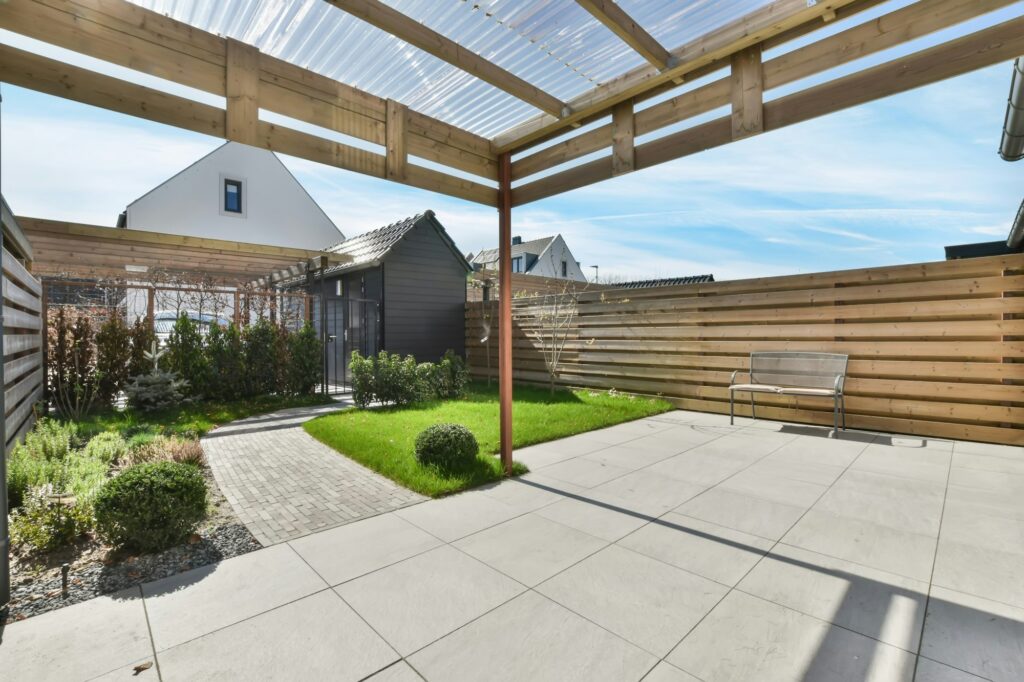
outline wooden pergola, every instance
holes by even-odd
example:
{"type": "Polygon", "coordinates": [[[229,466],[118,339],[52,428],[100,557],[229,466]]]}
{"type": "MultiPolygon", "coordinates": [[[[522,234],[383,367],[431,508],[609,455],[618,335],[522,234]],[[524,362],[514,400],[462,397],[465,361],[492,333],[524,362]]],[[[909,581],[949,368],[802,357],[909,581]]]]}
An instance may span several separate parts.
{"type": "MultiPolygon", "coordinates": [[[[1012,59],[1024,51],[1024,15],[973,32],[951,37],[936,45],[775,98],[765,96],[773,90],[1014,4],[1011,0],[921,0],[894,10],[883,0],[767,0],[751,3],[752,10],[680,45],[664,45],[620,4],[609,0],[562,0],[565,12],[583,9],[633,52],[627,69],[568,99],[542,88],[532,73],[502,61],[500,48],[482,55],[446,36],[444,25],[429,26],[377,0],[323,0],[366,23],[365,31],[383,31],[397,38],[402,49],[425,53],[529,106],[530,116],[489,138],[387,98],[345,84],[260,51],[250,44],[219,36],[121,0],[14,0],[0,5],[1,28],[226,99],[222,108],[135,84],[4,45],[0,47],[0,81],[116,111],[496,207],[499,211],[501,456],[506,467],[511,467],[512,356],[510,278],[511,209],[540,199],[1012,59]],[[376,151],[260,119],[260,109],[314,125],[370,144],[376,151]],[[874,17],[834,32],[829,25],[867,11],[874,17]],[[679,124],[726,107],[729,113],[688,127],[679,124]],[[695,88],[692,80],[722,74],[695,88]],[[800,45],[787,51],[787,44],[800,38],[800,45]]],[[[380,55],[380,59],[401,59],[401,51],[380,55]]],[[[523,40],[510,29],[507,41],[523,40]]],[[[455,100],[450,111],[469,103],[455,100]]]]}

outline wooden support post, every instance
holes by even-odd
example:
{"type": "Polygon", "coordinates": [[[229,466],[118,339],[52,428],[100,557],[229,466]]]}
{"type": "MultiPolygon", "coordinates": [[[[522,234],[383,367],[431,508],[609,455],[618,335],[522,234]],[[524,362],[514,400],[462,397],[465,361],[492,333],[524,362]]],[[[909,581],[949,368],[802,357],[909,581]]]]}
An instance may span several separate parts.
{"type": "Polygon", "coordinates": [[[233,39],[227,39],[226,79],[226,139],[254,146],[258,145],[259,118],[258,113],[259,89],[259,51],[254,47],[233,39]]]}
{"type": "Polygon", "coordinates": [[[612,175],[616,176],[631,172],[635,169],[635,150],[634,139],[635,133],[633,103],[631,99],[618,104],[613,108],[612,129],[612,175]]]}
{"type": "Polygon", "coordinates": [[[407,128],[408,116],[407,109],[403,104],[389,99],[386,108],[386,178],[390,180],[405,181],[407,177],[407,128]]]}
{"type": "Polygon", "coordinates": [[[498,198],[499,224],[499,317],[498,325],[499,343],[500,456],[506,475],[512,475],[512,405],[513,401],[512,372],[512,340],[513,336],[511,308],[512,289],[511,274],[511,214],[512,202],[511,179],[511,153],[503,153],[498,160],[499,181],[498,198]]]}
{"type": "Polygon", "coordinates": [[[761,54],[761,47],[759,43],[731,55],[732,139],[737,140],[764,132],[763,99],[763,72],[761,54]]]}

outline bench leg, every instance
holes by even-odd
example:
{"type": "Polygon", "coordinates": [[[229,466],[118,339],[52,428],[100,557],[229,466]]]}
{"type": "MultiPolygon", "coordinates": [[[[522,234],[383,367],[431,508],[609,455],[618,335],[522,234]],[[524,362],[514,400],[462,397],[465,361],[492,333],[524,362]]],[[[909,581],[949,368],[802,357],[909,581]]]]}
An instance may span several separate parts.
{"type": "Polygon", "coordinates": [[[842,429],[845,431],[847,428],[846,424],[845,401],[845,396],[841,393],[839,397],[840,399],[840,407],[842,415],[842,429]]]}
{"type": "Polygon", "coordinates": [[[730,425],[733,425],[734,421],[734,391],[730,390],[729,392],[730,396],[730,425]]]}
{"type": "Polygon", "coordinates": [[[839,399],[838,394],[834,396],[834,423],[833,436],[838,438],[838,429],[839,399]]]}
{"type": "Polygon", "coordinates": [[[756,419],[755,396],[754,392],[751,392],[750,395],[752,418],[756,419]]]}

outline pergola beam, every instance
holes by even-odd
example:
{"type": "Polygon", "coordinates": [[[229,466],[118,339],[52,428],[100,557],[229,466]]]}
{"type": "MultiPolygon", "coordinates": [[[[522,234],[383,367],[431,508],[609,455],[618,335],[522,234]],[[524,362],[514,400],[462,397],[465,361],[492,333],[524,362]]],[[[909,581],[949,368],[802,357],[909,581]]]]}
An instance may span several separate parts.
{"type": "MultiPolygon", "coordinates": [[[[907,56],[764,103],[764,131],[770,131],[953,77],[1008,60],[1024,52],[1024,16],[997,25],[907,56]]],[[[728,143],[732,140],[732,119],[730,115],[650,141],[636,148],[636,169],[641,170],[728,143]]],[[[517,206],[613,177],[612,157],[605,157],[513,189],[513,205],[517,206]]]]}
{"type": "MultiPolygon", "coordinates": [[[[1014,0],[921,0],[914,4],[783,54],[763,63],[763,86],[765,90],[782,86],[829,69],[949,27],[1012,4],[1014,0]]],[[[727,76],[636,112],[636,136],[644,135],[662,128],[730,104],[732,93],[731,77],[727,76]]],[[[575,136],[517,160],[513,165],[513,179],[520,179],[608,147],[611,143],[611,125],[605,125],[575,136]]]]}
{"type": "Polygon", "coordinates": [[[566,115],[566,105],[562,101],[475,53],[469,51],[454,41],[376,0],[327,0],[332,5],[430,54],[555,117],[566,115]]]}
{"type": "Polygon", "coordinates": [[[667,70],[673,61],[673,55],[665,48],[613,0],[576,0],[576,2],[650,63],[659,70],[667,70]]]}
{"type": "Polygon", "coordinates": [[[671,81],[676,81],[690,72],[805,23],[813,21],[821,21],[823,16],[855,1],[851,0],[824,0],[811,5],[805,0],[777,0],[723,27],[672,50],[675,65],[662,71],[652,66],[640,67],[607,82],[568,103],[572,113],[560,119],[544,116],[514,128],[495,138],[495,144],[498,152],[522,150],[549,133],[564,129],[590,116],[609,111],[614,105],[671,81]]]}
{"type": "Polygon", "coordinates": [[[732,139],[737,140],[764,132],[763,116],[763,75],[760,45],[755,45],[735,53],[731,57],[732,139]]]}

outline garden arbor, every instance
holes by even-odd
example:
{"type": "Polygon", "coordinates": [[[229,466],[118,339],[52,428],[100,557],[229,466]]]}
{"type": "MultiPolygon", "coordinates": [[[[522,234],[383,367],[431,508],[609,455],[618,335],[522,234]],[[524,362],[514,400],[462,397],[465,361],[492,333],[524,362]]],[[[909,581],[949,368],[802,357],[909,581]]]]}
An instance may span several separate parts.
{"type": "Polygon", "coordinates": [[[18,0],[0,5],[0,27],[225,99],[221,107],[129,82],[4,45],[0,46],[0,80],[84,103],[496,207],[499,213],[501,454],[506,467],[511,467],[511,212],[513,207],[998,63],[1024,53],[1024,15],[945,39],[939,44],[772,99],[765,93],[868,56],[1015,4],[1010,0],[920,0],[896,9],[883,0],[748,0],[714,3],[686,0],[670,3],[582,0],[487,3],[356,0],[307,0],[275,17],[253,17],[249,0],[229,0],[226,13],[184,2],[159,3],[173,18],[122,0],[18,0]],[[280,115],[325,129],[322,133],[299,130],[280,122],[280,115]],[[686,128],[685,121],[727,107],[728,113],[686,128]],[[274,122],[260,118],[261,111],[277,115],[274,122]],[[217,32],[252,40],[220,37],[217,32]]]}

